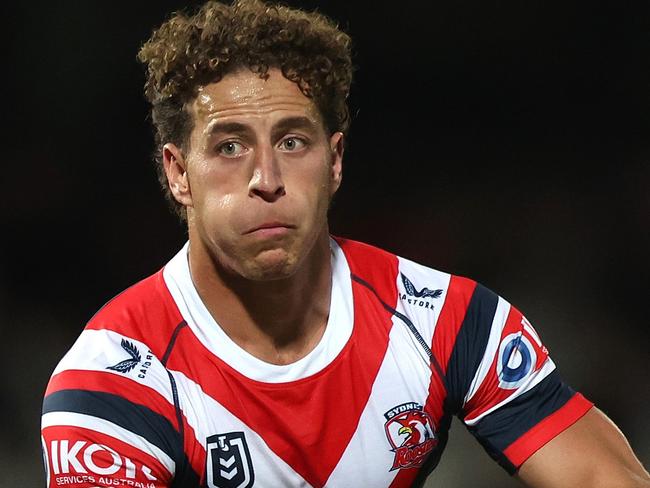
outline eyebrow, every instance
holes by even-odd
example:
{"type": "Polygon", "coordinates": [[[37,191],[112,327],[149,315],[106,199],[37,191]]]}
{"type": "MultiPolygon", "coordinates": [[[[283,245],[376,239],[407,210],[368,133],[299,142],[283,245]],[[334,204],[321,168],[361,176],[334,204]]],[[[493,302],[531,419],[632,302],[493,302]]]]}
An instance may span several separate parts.
{"type": "Polygon", "coordinates": [[[215,122],[208,127],[205,134],[209,136],[220,133],[235,133],[239,134],[244,133],[249,133],[252,131],[247,125],[236,122],[215,122]]]}
{"type": "MultiPolygon", "coordinates": [[[[291,117],[283,118],[272,127],[272,136],[276,138],[286,132],[293,129],[302,129],[312,131],[316,131],[316,125],[313,120],[305,116],[293,116],[291,117]]],[[[205,133],[208,136],[221,133],[251,134],[252,130],[248,125],[237,122],[215,122],[208,127],[205,133]]]]}
{"type": "Polygon", "coordinates": [[[282,119],[273,127],[272,132],[274,137],[279,135],[292,129],[302,129],[312,131],[316,130],[316,125],[313,120],[305,116],[295,116],[282,119]]]}

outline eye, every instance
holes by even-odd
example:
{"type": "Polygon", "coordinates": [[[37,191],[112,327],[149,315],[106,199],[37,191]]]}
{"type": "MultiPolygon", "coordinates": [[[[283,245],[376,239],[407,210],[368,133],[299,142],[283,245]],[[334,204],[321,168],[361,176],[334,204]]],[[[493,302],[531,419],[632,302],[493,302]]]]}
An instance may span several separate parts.
{"type": "Polygon", "coordinates": [[[301,149],[306,146],[306,142],[302,139],[297,137],[289,137],[281,141],[280,146],[281,149],[287,151],[295,151],[301,149]]]}
{"type": "Polygon", "coordinates": [[[217,147],[217,151],[222,155],[229,157],[235,157],[241,155],[245,151],[245,147],[241,144],[237,142],[232,141],[228,141],[221,144],[217,147]]]}

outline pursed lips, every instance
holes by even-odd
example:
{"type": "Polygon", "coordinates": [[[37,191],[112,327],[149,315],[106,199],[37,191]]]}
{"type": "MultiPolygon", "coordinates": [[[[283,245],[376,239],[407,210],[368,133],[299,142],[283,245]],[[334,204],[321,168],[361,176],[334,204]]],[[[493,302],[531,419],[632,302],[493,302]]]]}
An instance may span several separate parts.
{"type": "Polygon", "coordinates": [[[266,222],[255,226],[246,231],[245,234],[252,234],[269,236],[280,235],[285,233],[292,229],[296,229],[294,225],[286,224],[287,223],[272,221],[274,222],[266,222]]]}

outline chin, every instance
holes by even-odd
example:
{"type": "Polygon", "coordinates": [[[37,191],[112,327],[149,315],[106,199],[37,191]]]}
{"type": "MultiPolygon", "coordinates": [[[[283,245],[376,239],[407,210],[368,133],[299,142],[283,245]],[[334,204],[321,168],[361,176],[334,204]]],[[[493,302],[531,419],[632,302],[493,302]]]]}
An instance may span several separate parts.
{"type": "Polygon", "coordinates": [[[288,278],[294,274],[298,267],[298,260],[296,256],[289,253],[284,250],[276,249],[274,250],[265,251],[256,257],[253,261],[242,274],[245,278],[257,281],[270,281],[288,278]]]}

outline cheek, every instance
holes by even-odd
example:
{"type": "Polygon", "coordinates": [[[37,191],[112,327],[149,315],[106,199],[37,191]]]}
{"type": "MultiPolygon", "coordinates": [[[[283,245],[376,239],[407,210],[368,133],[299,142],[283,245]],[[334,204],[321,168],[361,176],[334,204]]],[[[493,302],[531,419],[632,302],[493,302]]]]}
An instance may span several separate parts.
{"type": "Polygon", "coordinates": [[[201,183],[192,188],[193,200],[193,212],[196,217],[198,225],[204,229],[204,231],[212,235],[218,230],[218,234],[227,234],[232,222],[236,220],[234,213],[237,208],[235,194],[226,192],[219,188],[211,187],[205,179],[201,183]]]}
{"type": "Polygon", "coordinates": [[[311,193],[315,195],[319,198],[322,198],[322,193],[329,193],[333,180],[329,165],[324,161],[309,170],[304,176],[303,187],[310,187],[311,193]]]}
{"type": "Polygon", "coordinates": [[[236,180],[236,175],[226,173],[215,168],[211,168],[207,165],[201,165],[194,174],[192,189],[193,201],[195,210],[205,218],[209,217],[210,219],[223,221],[237,207],[235,203],[236,199],[236,190],[235,186],[236,180]]]}
{"type": "MultiPolygon", "coordinates": [[[[311,174],[306,175],[303,181],[297,182],[293,196],[296,201],[300,202],[302,207],[309,213],[319,216],[323,213],[323,208],[327,208],[329,204],[330,194],[330,180],[329,175],[321,171],[315,171],[311,174]]],[[[291,190],[288,195],[291,195],[291,190]]]]}
{"type": "Polygon", "coordinates": [[[221,213],[227,213],[231,212],[234,207],[234,198],[232,194],[213,194],[215,195],[210,195],[206,201],[207,205],[206,205],[210,210],[215,211],[221,213]]]}
{"type": "Polygon", "coordinates": [[[235,196],[232,194],[220,194],[216,192],[212,192],[207,195],[199,212],[205,225],[209,227],[217,228],[222,232],[227,231],[232,225],[238,221],[237,210],[241,208],[241,205],[237,205],[235,196]]]}

